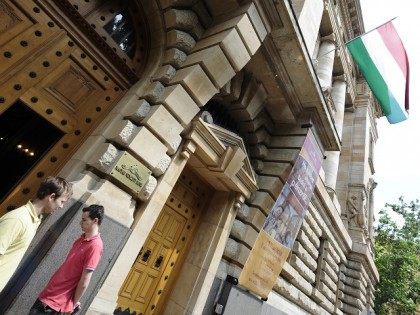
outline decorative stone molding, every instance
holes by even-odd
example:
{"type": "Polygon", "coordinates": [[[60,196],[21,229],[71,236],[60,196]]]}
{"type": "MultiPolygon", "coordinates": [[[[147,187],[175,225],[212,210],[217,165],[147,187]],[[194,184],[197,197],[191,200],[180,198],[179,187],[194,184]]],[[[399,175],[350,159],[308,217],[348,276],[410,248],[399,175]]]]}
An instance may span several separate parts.
{"type": "Polygon", "coordinates": [[[244,133],[262,128],[271,128],[273,124],[269,116],[265,112],[264,108],[267,97],[267,93],[263,84],[259,82],[249,74],[242,71],[225,84],[220,94],[215,98],[221,100],[221,102],[227,104],[226,106],[232,114],[238,121],[239,125],[244,127],[244,133]]]}
{"type": "Polygon", "coordinates": [[[153,193],[156,188],[157,184],[157,181],[155,177],[151,176],[150,176],[148,181],[141,191],[138,196],[142,201],[145,201],[150,198],[151,194],[153,193]]]}
{"type": "Polygon", "coordinates": [[[132,96],[130,100],[128,101],[124,112],[122,113],[126,115],[127,118],[139,125],[144,118],[149,114],[151,107],[149,103],[145,100],[144,99],[140,99],[136,96],[132,96]]]}
{"type": "Polygon", "coordinates": [[[197,118],[193,121],[191,129],[186,138],[191,140],[197,147],[195,154],[198,159],[203,163],[204,172],[208,173],[209,177],[213,177],[215,181],[214,184],[219,186],[219,190],[233,190],[239,192],[249,198],[252,192],[257,189],[256,180],[249,161],[243,147],[242,139],[238,136],[222,129],[205,123],[202,119],[197,118]]]}
{"type": "Polygon", "coordinates": [[[163,61],[162,65],[170,65],[177,69],[180,68],[183,63],[186,59],[187,57],[186,53],[185,53],[177,48],[172,48],[167,50],[166,50],[163,61]]]}
{"type": "Polygon", "coordinates": [[[185,31],[191,34],[194,38],[196,40],[200,38],[204,32],[204,30],[198,19],[198,18],[194,11],[188,10],[170,9],[164,13],[165,22],[168,29],[172,29],[174,28],[180,30],[185,31]]]}
{"type": "Polygon", "coordinates": [[[180,83],[166,88],[158,101],[165,105],[165,106],[184,128],[186,128],[199,111],[199,108],[195,102],[190,96],[180,83]]]}
{"type": "Polygon", "coordinates": [[[127,146],[139,131],[139,128],[129,120],[122,120],[117,123],[117,124],[113,129],[108,132],[107,133],[107,138],[123,146],[127,146]]]}
{"type": "Polygon", "coordinates": [[[168,149],[168,154],[172,155],[175,153],[181,141],[180,133],[183,131],[183,127],[177,121],[166,109],[163,105],[156,105],[151,107],[151,109],[147,117],[142,120],[141,123],[149,128],[154,134],[158,136],[163,143],[165,143],[168,149]]]}
{"type": "Polygon", "coordinates": [[[123,152],[118,150],[115,146],[109,143],[104,143],[99,145],[93,154],[89,159],[88,164],[101,171],[101,172],[108,173],[112,168],[121,156],[122,156],[123,152]]]}
{"type": "Polygon", "coordinates": [[[196,40],[189,34],[181,30],[174,29],[174,30],[169,31],[167,34],[167,47],[170,48],[177,48],[180,50],[185,51],[183,52],[188,53],[192,50],[196,43],[196,40]]]}
{"type": "Polygon", "coordinates": [[[150,103],[155,104],[157,103],[165,88],[161,82],[157,81],[156,81],[149,84],[148,85],[146,89],[143,93],[143,98],[144,98],[150,103]]]}
{"type": "Polygon", "coordinates": [[[224,256],[229,257],[227,258],[235,259],[237,256],[238,258],[239,248],[239,244],[235,241],[232,239],[228,239],[224,250],[224,256]]]}
{"type": "Polygon", "coordinates": [[[238,194],[236,198],[235,197],[234,207],[236,211],[239,211],[244,203],[245,199],[245,196],[241,195],[243,194],[238,194]]]}
{"type": "Polygon", "coordinates": [[[159,68],[155,73],[153,77],[153,80],[156,81],[160,81],[164,83],[164,84],[168,84],[171,79],[172,79],[176,72],[176,70],[172,65],[168,64],[169,65],[164,65],[159,68]]]}
{"type": "Polygon", "coordinates": [[[171,161],[171,159],[168,155],[164,155],[163,157],[158,163],[156,167],[156,171],[155,172],[157,176],[162,175],[167,169],[168,168],[171,161]]]}
{"type": "Polygon", "coordinates": [[[250,153],[252,157],[263,159],[267,157],[268,153],[268,150],[266,145],[262,144],[258,144],[256,145],[251,147],[250,149],[250,153]]]}
{"type": "Polygon", "coordinates": [[[264,162],[261,160],[253,159],[251,162],[252,166],[255,171],[259,173],[260,172],[264,169],[264,162]]]}
{"type": "Polygon", "coordinates": [[[182,151],[181,154],[185,159],[189,159],[191,156],[195,151],[197,147],[197,146],[194,142],[190,141],[187,141],[184,146],[182,151]]]}
{"type": "Polygon", "coordinates": [[[230,238],[227,241],[224,251],[223,256],[227,259],[231,261],[235,261],[239,263],[239,264],[243,266],[245,264],[246,260],[249,255],[250,251],[251,250],[244,245],[230,238]]]}

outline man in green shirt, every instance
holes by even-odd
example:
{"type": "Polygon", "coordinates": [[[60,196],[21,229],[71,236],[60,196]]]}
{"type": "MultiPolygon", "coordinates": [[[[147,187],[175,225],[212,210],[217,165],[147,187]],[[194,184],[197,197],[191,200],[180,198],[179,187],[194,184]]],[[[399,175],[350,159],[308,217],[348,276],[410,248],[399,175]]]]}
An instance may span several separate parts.
{"type": "Polygon", "coordinates": [[[20,207],[7,213],[0,218],[0,293],[14,273],[31,242],[41,221],[41,216],[45,214],[50,214],[59,208],[62,208],[67,200],[71,197],[72,191],[71,184],[64,179],[59,177],[47,177],[41,184],[39,188],[35,199],[20,207]]]}

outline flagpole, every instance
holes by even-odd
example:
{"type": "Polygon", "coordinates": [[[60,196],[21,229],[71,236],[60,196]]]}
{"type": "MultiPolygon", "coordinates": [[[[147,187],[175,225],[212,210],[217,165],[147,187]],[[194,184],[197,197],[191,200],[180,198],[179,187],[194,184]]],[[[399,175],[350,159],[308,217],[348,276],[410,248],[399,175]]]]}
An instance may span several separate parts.
{"type": "Polygon", "coordinates": [[[360,37],[372,32],[373,31],[386,24],[396,19],[397,17],[397,16],[383,23],[378,26],[377,26],[362,34],[355,37],[350,40],[346,41],[343,45],[338,46],[331,50],[325,53],[321,56],[317,57],[319,58],[324,56],[336,50],[359,38],[361,38],[360,37]]]}
{"type": "Polygon", "coordinates": [[[383,23],[378,26],[377,26],[374,28],[373,28],[366,32],[344,43],[344,45],[345,45],[369,33],[370,33],[375,30],[392,21],[396,19],[397,17],[397,16],[383,23]]]}

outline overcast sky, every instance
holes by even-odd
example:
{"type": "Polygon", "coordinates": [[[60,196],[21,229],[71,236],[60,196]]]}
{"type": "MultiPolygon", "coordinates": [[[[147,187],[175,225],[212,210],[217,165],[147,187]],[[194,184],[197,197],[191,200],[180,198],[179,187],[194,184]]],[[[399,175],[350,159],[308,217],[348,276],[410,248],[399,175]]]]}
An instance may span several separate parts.
{"type": "Polygon", "coordinates": [[[379,138],[377,142],[375,154],[375,181],[379,183],[375,191],[375,207],[376,213],[387,203],[396,202],[399,196],[404,196],[406,200],[420,199],[420,110],[419,106],[420,94],[420,65],[419,61],[420,55],[420,19],[417,6],[417,1],[409,0],[361,0],[365,29],[367,31],[381,24],[394,17],[399,17],[393,22],[403,40],[410,62],[410,115],[408,120],[395,125],[390,125],[384,116],[378,120],[379,138]]]}

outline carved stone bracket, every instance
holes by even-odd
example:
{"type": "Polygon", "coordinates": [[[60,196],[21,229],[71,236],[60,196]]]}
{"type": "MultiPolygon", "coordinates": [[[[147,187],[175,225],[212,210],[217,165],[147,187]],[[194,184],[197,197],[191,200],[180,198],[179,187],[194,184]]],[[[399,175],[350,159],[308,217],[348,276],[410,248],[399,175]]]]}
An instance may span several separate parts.
{"type": "Polygon", "coordinates": [[[191,130],[186,137],[189,141],[184,145],[183,156],[189,157],[194,153],[194,164],[197,169],[207,177],[215,188],[225,191],[234,190],[244,196],[239,198],[238,202],[245,197],[249,198],[257,188],[256,178],[252,168],[241,138],[235,134],[224,129],[204,122],[201,118],[197,118],[192,123],[191,130]]]}

